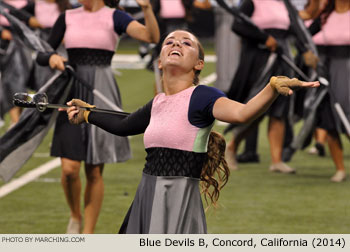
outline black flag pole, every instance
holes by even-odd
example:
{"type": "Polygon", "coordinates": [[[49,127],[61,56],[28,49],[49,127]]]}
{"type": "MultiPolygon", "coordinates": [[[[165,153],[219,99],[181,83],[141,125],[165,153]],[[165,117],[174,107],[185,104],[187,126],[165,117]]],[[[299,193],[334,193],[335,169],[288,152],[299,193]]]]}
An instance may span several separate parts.
{"type": "MultiPolygon", "coordinates": [[[[53,104],[48,102],[48,97],[46,93],[29,94],[27,93],[16,93],[13,97],[13,102],[16,106],[24,108],[35,108],[40,112],[44,112],[47,108],[51,109],[68,108],[73,107],[63,104],[53,104]]],[[[79,106],[80,109],[86,110],[94,112],[103,113],[114,114],[118,115],[125,116],[129,115],[129,113],[111,110],[98,108],[90,107],[79,106]]]]}

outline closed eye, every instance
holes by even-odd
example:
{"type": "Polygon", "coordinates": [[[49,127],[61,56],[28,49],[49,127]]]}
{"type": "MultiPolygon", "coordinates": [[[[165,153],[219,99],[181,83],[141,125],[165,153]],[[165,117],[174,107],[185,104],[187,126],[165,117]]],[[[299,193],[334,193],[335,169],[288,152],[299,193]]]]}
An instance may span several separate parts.
{"type": "Polygon", "coordinates": [[[171,40],[169,40],[165,42],[165,45],[169,45],[173,43],[173,41],[171,40]]]}

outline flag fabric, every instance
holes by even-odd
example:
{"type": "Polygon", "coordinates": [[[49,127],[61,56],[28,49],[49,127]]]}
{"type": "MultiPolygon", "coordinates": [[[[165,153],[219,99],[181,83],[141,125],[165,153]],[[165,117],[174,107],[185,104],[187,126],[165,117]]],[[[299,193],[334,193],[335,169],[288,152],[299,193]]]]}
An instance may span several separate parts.
{"type": "MultiPolygon", "coordinates": [[[[51,127],[54,123],[59,112],[57,110],[47,109],[43,112],[40,112],[35,109],[25,109],[22,114],[18,123],[16,124],[0,138],[0,177],[7,183],[26,162],[32,155],[48,132],[51,127]]],[[[63,103],[67,98],[70,88],[72,84],[73,78],[69,73],[65,72],[62,73],[58,72],[39,90],[39,93],[44,92],[48,95],[50,103],[63,103]]]]}
{"type": "MultiPolygon", "coordinates": [[[[25,109],[20,118],[19,122],[0,138],[0,177],[6,182],[10,180],[32,155],[36,149],[40,144],[52,125],[55,123],[59,111],[47,108],[44,112],[40,112],[35,109],[25,109]]],[[[108,107],[117,111],[122,111],[122,109],[112,102],[96,89],[91,86],[76,74],[72,66],[67,64],[65,72],[55,71],[52,76],[40,89],[37,93],[46,93],[50,103],[59,104],[63,104],[67,99],[72,85],[80,84],[90,92],[100,99],[108,107]]],[[[0,3],[0,11],[9,21],[13,29],[12,32],[16,34],[24,45],[38,52],[49,53],[54,51],[48,43],[40,38],[24,24],[15,17],[10,14],[4,12],[4,7],[0,3]]]]}
{"type": "Polygon", "coordinates": [[[12,15],[4,11],[8,8],[10,8],[8,4],[4,6],[4,2],[0,1],[0,13],[7,18],[11,26],[12,32],[15,33],[26,46],[38,52],[52,52],[54,51],[50,45],[45,41],[40,39],[34,32],[21,21],[12,15]]]}

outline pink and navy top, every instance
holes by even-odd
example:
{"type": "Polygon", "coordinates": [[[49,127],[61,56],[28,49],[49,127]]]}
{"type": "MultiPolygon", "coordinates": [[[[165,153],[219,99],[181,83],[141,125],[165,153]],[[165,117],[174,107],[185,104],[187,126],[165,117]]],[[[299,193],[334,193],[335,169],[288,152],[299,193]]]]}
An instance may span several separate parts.
{"type": "Polygon", "coordinates": [[[254,6],[254,11],[251,17],[252,21],[261,29],[275,29],[288,30],[290,25],[290,21],[288,11],[283,1],[269,0],[253,0],[254,6]]]}
{"type": "MultiPolygon", "coordinates": [[[[124,12],[114,9],[108,7],[104,7],[95,12],[88,12],[82,7],[69,10],[59,16],[55,24],[48,40],[48,42],[55,50],[59,46],[62,40],[64,40],[70,63],[74,64],[91,65],[110,65],[111,60],[114,53],[116,44],[121,34],[126,31],[128,25],[134,19],[124,12]]],[[[39,54],[37,60],[40,65],[48,65],[48,61],[51,54],[39,54]]]]}
{"type": "Polygon", "coordinates": [[[269,34],[276,38],[285,38],[291,30],[290,29],[290,25],[291,25],[288,11],[283,1],[279,0],[243,0],[239,8],[241,12],[251,18],[253,22],[259,29],[255,27],[246,24],[246,23],[235,20],[232,29],[234,32],[251,42],[265,44],[269,34]],[[265,32],[261,32],[262,29],[265,32]]]}
{"type": "Polygon", "coordinates": [[[172,1],[166,0],[160,0],[160,17],[163,18],[167,19],[174,18],[184,18],[185,16],[185,9],[182,3],[182,0],[170,0],[172,1]]]}
{"type": "Polygon", "coordinates": [[[60,11],[57,4],[43,0],[37,0],[39,1],[35,1],[35,16],[40,24],[45,28],[52,28],[53,26],[60,14],[60,11]]]}
{"type": "MultiPolygon", "coordinates": [[[[18,9],[22,8],[28,4],[28,1],[26,0],[0,0],[2,1],[6,2],[5,3],[14,7],[17,9],[18,9]]],[[[2,26],[9,27],[10,25],[7,19],[2,15],[0,15],[0,26],[2,26]]],[[[9,12],[9,10],[5,9],[5,11],[9,12]]]]}
{"type": "Polygon", "coordinates": [[[346,45],[350,45],[350,11],[343,13],[338,13],[334,11],[329,15],[326,23],[322,26],[322,30],[318,29],[320,30],[313,36],[313,41],[318,45],[330,45],[335,46],[346,45]]]}
{"type": "MultiPolygon", "coordinates": [[[[60,12],[59,8],[57,4],[53,2],[49,2],[45,0],[38,0],[34,1],[30,1],[27,5],[22,8],[22,10],[28,13],[32,16],[35,16],[38,21],[44,29],[48,28],[52,28],[53,26],[60,14],[60,12]]],[[[22,16],[17,17],[28,23],[30,16],[22,16]]]]}
{"type": "Polygon", "coordinates": [[[322,54],[328,55],[328,57],[349,59],[350,55],[350,11],[343,13],[338,13],[334,11],[328,16],[325,24],[321,24],[321,18],[319,17],[310,25],[309,30],[313,36],[313,40],[318,47],[319,52],[322,54]]]}
{"type": "Polygon", "coordinates": [[[207,146],[209,135],[215,119],[212,113],[213,107],[217,99],[226,95],[216,88],[199,85],[201,86],[191,87],[173,95],[158,94],[155,98],[142,108],[126,117],[108,114],[91,112],[88,119],[90,123],[98,126],[111,133],[122,136],[144,133],[144,143],[147,154],[144,172],[151,175],[162,176],[181,176],[199,178],[202,167],[207,157],[207,146]]]}

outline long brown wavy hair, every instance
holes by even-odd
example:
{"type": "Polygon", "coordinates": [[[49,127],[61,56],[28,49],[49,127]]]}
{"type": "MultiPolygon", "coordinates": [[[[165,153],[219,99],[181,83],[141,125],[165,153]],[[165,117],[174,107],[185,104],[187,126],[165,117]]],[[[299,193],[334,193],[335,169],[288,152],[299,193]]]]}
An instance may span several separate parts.
{"type": "Polygon", "coordinates": [[[225,155],[226,143],[224,137],[220,134],[214,131],[212,131],[209,136],[208,149],[207,155],[207,160],[204,166],[200,177],[201,181],[201,191],[204,195],[204,198],[208,206],[208,198],[214,207],[217,207],[217,202],[219,198],[220,191],[226,184],[228,180],[230,172],[227,163],[225,159],[225,155]]]}

